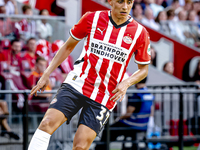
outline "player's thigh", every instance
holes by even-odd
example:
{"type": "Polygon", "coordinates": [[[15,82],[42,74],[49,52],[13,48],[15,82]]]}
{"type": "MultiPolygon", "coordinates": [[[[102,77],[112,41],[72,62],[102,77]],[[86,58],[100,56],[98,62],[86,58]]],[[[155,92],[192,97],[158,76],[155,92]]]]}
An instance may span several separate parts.
{"type": "Polygon", "coordinates": [[[64,114],[60,111],[56,109],[52,108],[49,108],[45,114],[45,115],[42,120],[39,126],[39,130],[40,129],[47,132],[51,134],[61,125],[66,121],[67,121],[67,119],[64,114]]]}
{"type": "Polygon", "coordinates": [[[96,132],[96,135],[98,135],[103,128],[107,121],[110,115],[110,111],[104,106],[103,105],[96,102],[88,98],[86,101],[87,104],[83,107],[79,120],[78,125],[83,124],[92,129],[96,132]]]}
{"type": "Polygon", "coordinates": [[[75,135],[73,143],[73,149],[80,148],[85,149],[83,150],[88,150],[90,146],[94,140],[96,136],[96,132],[92,129],[86,126],[87,125],[80,124],[75,135]]]}

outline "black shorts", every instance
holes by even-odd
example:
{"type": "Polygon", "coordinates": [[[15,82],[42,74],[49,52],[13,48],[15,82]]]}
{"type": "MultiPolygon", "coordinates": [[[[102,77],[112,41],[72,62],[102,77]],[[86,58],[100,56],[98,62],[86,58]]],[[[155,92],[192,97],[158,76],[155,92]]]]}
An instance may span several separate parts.
{"type": "Polygon", "coordinates": [[[73,116],[82,108],[81,114],[79,120],[78,125],[83,124],[94,130],[97,134],[97,136],[102,129],[104,125],[107,121],[109,117],[111,112],[104,106],[96,102],[85,96],[72,87],[70,84],[64,83],[63,83],[59,89],[56,95],[51,102],[49,108],[54,108],[60,111],[66,116],[67,119],[67,123],[68,125],[70,121],[73,116]]]}

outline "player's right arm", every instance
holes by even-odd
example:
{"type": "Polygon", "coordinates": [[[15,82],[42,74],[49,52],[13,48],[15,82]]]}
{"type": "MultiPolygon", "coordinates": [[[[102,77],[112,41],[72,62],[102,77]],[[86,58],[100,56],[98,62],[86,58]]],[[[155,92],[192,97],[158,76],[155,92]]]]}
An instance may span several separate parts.
{"type": "Polygon", "coordinates": [[[70,35],[71,35],[69,38],[59,50],[56,54],[48,67],[45,71],[41,78],[40,79],[37,83],[37,85],[33,87],[31,91],[31,95],[35,94],[37,97],[37,91],[40,91],[41,89],[42,93],[48,84],[49,82],[49,77],[52,72],[68,57],[74,48],[80,40],[87,36],[88,32],[88,20],[92,18],[89,15],[92,13],[86,13],[86,14],[82,16],[82,17],[76,25],[74,25],[70,31],[70,35]]]}
{"type": "Polygon", "coordinates": [[[37,97],[37,91],[41,91],[40,90],[43,92],[46,87],[49,83],[49,77],[52,72],[68,57],[73,50],[75,46],[76,46],[79,41],[76,40],[70,36],[69,38],[59,50],[56,54],[55,56],[48,67],[47,68],[44,73],[40,79],[37,83],[37,85],[33,87],[31,91],[31,95],[35,94],[37,97]]]}

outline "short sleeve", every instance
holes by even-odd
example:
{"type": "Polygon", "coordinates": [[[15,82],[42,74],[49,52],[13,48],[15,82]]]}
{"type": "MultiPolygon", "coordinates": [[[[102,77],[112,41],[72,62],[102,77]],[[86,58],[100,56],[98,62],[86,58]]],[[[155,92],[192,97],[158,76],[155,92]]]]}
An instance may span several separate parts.
{"type": "Polygon", "coordinates": [[[88,12],[82,16],[78,23],[71,28],[70,33],[70,34],[72,37],[73,38],[76,40],[80,41],[81,40],[85,37],[87,36],[87,28],[88,24],[87,23],[89,15],[89,12],[88,12]]]}
{"type": "Polygon", "coordinates": [[[150,43],[150,38],[148,33],[145,28],[143,28],[141,33],[137,41],[135,55],[135,62],[138,64],[150,64],[151,58],[150,43]]]}

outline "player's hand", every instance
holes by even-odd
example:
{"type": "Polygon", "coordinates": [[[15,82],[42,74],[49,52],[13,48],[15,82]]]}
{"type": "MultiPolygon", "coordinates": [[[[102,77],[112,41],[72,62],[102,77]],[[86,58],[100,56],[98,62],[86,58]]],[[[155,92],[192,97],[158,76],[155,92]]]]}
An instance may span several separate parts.
{"type": "Polygon", "coordinates": [[[37,91],[39,91],[43,92],[49,83],[49,76],[45,76],[44,73],[37,83],[32,89],[30,94],[33,95],[34,93],[36,97],[37,95],[37,91]]]}
{"type": "Polygon", "coordinates": [[[116,101],[119,99],[120,103],[124,98],[124,97],[129,86],[128,85],[126,81],[125,80],[123,81],[117,85],[117,87],[111,92],[115,95],[113,96],[112,96],[110,100],[115,102],[116,101]]]}

